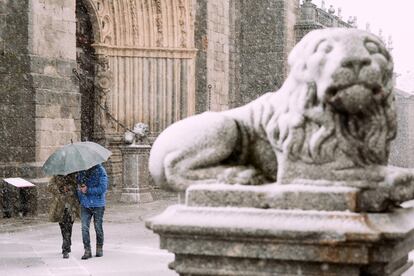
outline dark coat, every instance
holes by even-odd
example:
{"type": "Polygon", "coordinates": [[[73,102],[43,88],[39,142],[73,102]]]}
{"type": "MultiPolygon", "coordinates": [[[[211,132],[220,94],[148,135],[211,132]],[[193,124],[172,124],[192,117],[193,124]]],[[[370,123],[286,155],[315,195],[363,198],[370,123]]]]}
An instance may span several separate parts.
{"type": "Polygon", "coordinates": [[[67,176],[53,176],[51,180],[48,185],[48,190],[52,196],[51,202],[49,210],[49,220],[53,222],[61,222],[63,218],[65,208],[67,208],[69,213],[73,220],[80,217],[80,206],[79,201],[77,195],[77,185],[75,176],[76,175],[72,174],[67,176]],[[64,193],[64,186],[68,186],[68,192],[64,193]]]}

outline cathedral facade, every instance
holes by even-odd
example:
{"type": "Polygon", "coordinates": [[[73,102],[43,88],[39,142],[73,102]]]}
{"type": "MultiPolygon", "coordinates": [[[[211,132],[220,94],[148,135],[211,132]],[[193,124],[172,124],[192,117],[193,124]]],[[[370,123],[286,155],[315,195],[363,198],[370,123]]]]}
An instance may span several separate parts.
{"type": "Polygon", "coordinates": [[[119,148],[124,144],[123,134],[141,121],[149,126],[150,142],[171,123],[196,113],[226,110],[246,103],[269,91],[274,91],[281,86],[288,72],[287,57],[291,49],[303,35],[313,29],[333,26],[352,27],[352,22],[346,23],[333,13],[317,7],[309,0],[301,4],[298,0],[267,0],[259,1],[237,0],[17,0],[0,1],[0,109],[0,176],[30,178],[38,187],[38,194],[41,195],[48,180],[41,170],[43,163],[55,149],[72,141],[90,140],[98,142],[112,150],[113,155],[106,165],[111,177],[111,189],[114,195],[122,188],[122,156],[119,148]]]}

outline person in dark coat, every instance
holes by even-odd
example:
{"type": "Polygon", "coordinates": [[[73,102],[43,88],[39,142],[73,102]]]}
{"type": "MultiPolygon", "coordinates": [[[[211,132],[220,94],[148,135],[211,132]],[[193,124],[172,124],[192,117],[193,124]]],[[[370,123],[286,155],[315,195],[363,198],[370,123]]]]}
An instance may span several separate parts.
{"type": "Polygon", "coordinates": [[[48,191],[52,194],[52,199],[49,210],[49,220],[53,222],[58,222],[60,227],[63,241],[62,244],[62,250],[63,258],[69,258],[69,254],[71,251],[71,240],[73,224],[76,218],[80,218],[80,206],[77,194],[77,184],[75,174],[70,174],[66,176],[57,175],[52,177],[52,178],[48,185],[48,191]]]}
{"type": "Polygon", "coordinates": [[[96,234],[96,257],[102,257],[103,255],[104,234],[103,227],[103,218],[106,202],[106,194],[108,186],[108,179],[106,171],[102,165],[99,164],[85,171],[82,171],[77,174],[77,181],[79,185],[78,194],[80,200],[81,208],[82,236],[85,251],[82,259],[84,260],[92,257],[90,241],[90,234],[89,230],[92,216],[94,220],[94,226],[96,234]]]}

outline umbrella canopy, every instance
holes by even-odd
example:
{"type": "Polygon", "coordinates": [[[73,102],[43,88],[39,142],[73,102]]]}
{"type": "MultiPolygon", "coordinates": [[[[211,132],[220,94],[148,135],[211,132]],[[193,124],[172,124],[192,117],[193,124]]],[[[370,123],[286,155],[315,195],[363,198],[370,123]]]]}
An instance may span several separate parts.
{"type": "Polygon", "coordinates": [[[66,175],[71,173],[88,169],[107,160],[112,153],[107,149],[96,143],[92,142],[77,142],[75,143],[68,144],[57,150],[47,159],[42,168],[44,172],[48,175],[66,175]]]}

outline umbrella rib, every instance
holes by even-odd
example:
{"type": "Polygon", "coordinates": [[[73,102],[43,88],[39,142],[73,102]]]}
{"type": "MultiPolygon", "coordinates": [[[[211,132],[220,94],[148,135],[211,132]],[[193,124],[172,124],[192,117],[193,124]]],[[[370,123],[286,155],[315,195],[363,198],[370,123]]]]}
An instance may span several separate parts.
{"type": "MultiPolygon", "coordinates": [[[[64,162],[64,166],[63,166],[65,169],[64,168],[64,173],[66,173],[66,165],[67,162],[69,158],[68,157],[64,159],[65,161],[64,162]]],[[[71,147],[70,143],[67,147],[69,147],[67,148],[71,147]]],[[[67,156],[69,156],[68,153],[69,152],[66,152],[67,156]]],[[[66,174],[68,174],[72,173],[70,172],[68,173],[66,174]]]]}
{"type": "Polygon", "coordinates": [[[64,158],[63,168],[62,173],[63,175],[65,172],[67,158],[64,158]]]}
{"type": "MultiPolygon", "coordinates": [[[[80,156],[82,156],[82,152],[76,147],[74,147],[77,152],[78,152],[80,156]]],[[[82,160],[84,163],[83,159],[82,160]]],[[[82,166],[85,167],[87,166],[82,166]]],[[[80,160],[79,159],[79,161],[80,161],[80,160]]],[[[87,168],[86,167],[86,169],[87,169],[87,168]]]]}

